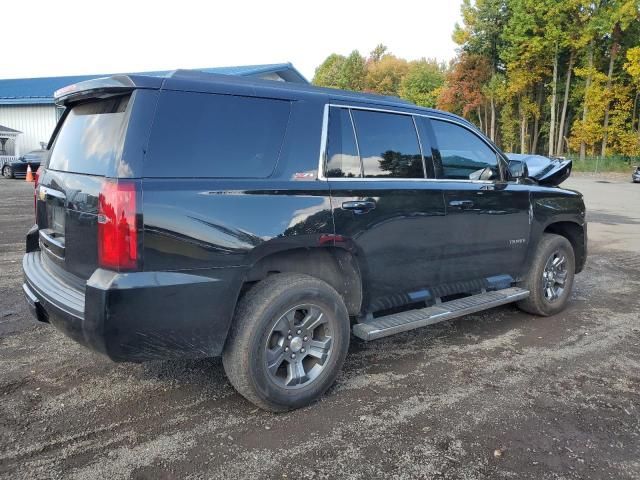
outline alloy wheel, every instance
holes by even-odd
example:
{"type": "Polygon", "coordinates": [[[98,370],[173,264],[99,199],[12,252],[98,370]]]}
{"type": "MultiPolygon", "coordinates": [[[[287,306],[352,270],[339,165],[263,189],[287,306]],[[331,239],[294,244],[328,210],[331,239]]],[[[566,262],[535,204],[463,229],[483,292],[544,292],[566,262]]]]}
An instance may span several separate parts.
{"type": "Polygon", "coordinates": [[[319,376],[326,366],[332,353],[332,347],[333,339],[328,317],[320,306],[309,304],[305,304],[294,307],[289,310],[276,321],[267,338],[265,349],[266,368],[271,380],[282,388],[291,389],[303,387],[311,383],[319,376]]]}
{"type": "Polygon", "coordinates": [[[548,302],[552,303],[558,300],[562,295],[564,291],[567,278],[567,260],[564,254],[558,251],[556,251],[550,256],[545,265],[542,277],[543,290],[545,298],[548,302]]]}

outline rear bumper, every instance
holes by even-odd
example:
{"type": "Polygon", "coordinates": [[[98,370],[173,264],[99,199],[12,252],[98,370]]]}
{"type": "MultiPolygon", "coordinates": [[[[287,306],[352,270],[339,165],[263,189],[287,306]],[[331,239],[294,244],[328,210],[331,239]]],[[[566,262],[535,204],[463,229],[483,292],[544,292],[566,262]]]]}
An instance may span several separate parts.
{"type": "Polygon", "coordinates": [[[119,273],[97,269],[85,284],[59,274],[40,251],[25,254],[23,259],[24,281],[23,290],[31,312],[38,320],[48,322],[76,341],[117,361],[139,361],[172,358],[188,358],[217,356],[221,354],[233,314],[233,310],[240,286],[237,269],[218,269],[205,271],[213,276],[176,272],[149,272],[119,273]]]}

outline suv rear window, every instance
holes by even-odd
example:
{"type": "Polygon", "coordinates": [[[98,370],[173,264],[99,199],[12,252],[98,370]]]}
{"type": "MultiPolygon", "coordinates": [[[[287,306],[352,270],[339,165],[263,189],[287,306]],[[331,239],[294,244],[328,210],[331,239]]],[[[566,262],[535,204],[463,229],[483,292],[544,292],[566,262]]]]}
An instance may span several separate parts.
{"type": "Polygon", "coordinates": [[[151,136],[149,154],[144,166],[144,177],[206,177],[229,178],[266,178],[273,172],[282,146],[290,111],[290,101],[283,100],[199,93],[169,91],[162,93],[151,136]]]}
{"type": "Polygon", "coordinates": [[[126,128],[126,111],[130,96],[121,96],[80,104],[72,107],[64,120],[53,145],[48,168],[62,171],[95,175],[109,175],[114,169],[115,162],[122,149],[124,133],[126,128]]]}

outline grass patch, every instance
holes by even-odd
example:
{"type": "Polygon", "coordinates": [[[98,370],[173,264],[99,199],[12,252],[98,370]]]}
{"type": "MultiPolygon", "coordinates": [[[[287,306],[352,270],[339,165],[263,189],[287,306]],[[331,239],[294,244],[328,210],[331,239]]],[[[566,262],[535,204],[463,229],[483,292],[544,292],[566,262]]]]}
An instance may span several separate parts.
{"type": "Polygon", "coordinates": [[[587,156],[582,162],[577,155],[569,155],[567,158],[573,159],[573,171],[580,172],[614,172],[631,173],[633,167],[640,164],[640,157],[609,156],[602,158],[603,157],[587,156]]]}

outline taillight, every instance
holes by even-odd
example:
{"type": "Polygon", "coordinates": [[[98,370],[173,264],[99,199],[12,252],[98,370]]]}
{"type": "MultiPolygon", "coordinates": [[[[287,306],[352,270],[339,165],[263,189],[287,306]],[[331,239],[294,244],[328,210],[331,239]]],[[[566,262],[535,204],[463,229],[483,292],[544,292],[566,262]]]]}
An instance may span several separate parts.
{"type": "Polygon", "coordinates": [[[131,181],[121,181],[105,181],[99,197],[98,226],[98,261],[100,266],[107,269],[119,271],[136,269],[138,265],[138,242],[136,218],[136,183],[131,181]]]}
{"type": "Polygon", "coordinates": [[[38,219],[37,218],[37,192],[39,181],[41,171],[41,167],[38,167],[38,168],[35,173],[34,178],[34,208],[35,222],[37,223],[38,219]]]}

